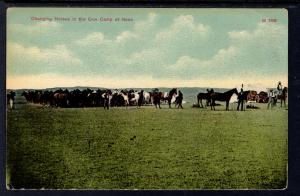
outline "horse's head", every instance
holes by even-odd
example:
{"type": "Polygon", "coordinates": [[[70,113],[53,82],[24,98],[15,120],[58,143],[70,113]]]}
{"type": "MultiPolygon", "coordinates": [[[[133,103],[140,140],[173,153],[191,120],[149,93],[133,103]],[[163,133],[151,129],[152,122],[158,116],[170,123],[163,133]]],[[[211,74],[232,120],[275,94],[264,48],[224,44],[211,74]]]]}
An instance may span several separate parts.
{"type": "Polygon", "coordinates": [[[170,95],[171,97],[175,95],[177,95],[177,88],[173,88],[169,93],[169,97],[170,95]]]}
{"type": "Polygon", "coordinates": [[[230,91],[232,91],[232,94],[236,94],[238,97],[239,95],[237,88],[234,88],[230,91]]]}
{"type": "Polygon", "coordinates": [[[24,91],[23,91],[21,95],[22,96],[27,96],[28,94],[28,92],[24,91]]]}

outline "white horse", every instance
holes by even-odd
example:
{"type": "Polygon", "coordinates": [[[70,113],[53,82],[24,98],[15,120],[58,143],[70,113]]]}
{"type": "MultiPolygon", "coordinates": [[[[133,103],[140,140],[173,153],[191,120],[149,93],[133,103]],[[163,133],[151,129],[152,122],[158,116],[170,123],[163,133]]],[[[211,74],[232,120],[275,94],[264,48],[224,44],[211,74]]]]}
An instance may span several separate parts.
{"type": "Polygon", "coordinates": [[[151,96],[149,92],[145,92],[143,93],[144,99],[146,104],[152,104],[151,96]]]}
{"type": "Polygon", "coordinates": [[[235,94],[233,94],[230,99],[229,101],[230,105],[230,106],[232,109],[233,111],[233,108],[236,108],[238,103],[238,96],[235,94]]]}
{"type": "Polygon", "coordinates": [[[129,100],[128,95],[122,92],[120,94],[124,99],[125,105],[127,109],[127,106],[129,106],[129,100]]]}
{"type": "Polygon", "coordinates": [[[133,96],[133,98],[131,98],[130,102],[133,102],[135,104],[133,105],[138,105],[138,101],[140,96],[138,92],[134,92],[130,94],[134,95],[133,96]]]}
{"type": "Polygon", "coordinates": [[[174,94],[171,99],[171,103],[175,103],[176,101],[176,97],[177,99],[178,95],[174,94]]]}

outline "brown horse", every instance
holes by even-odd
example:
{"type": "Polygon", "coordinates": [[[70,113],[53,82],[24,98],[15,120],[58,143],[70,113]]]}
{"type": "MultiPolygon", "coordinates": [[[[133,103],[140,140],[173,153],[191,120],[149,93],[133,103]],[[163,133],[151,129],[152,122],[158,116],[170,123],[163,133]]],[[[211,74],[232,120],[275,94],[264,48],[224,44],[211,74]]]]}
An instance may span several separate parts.
{"type": "Polygon", "coordinates": [[[237,96],[238,94],[238,92],[236,88],[232,89],[223,93],[220,93],[216,92],[212,93],[210,97],[211,99],[211,110],[214,109],[215,111],[215,101],[225,101],[226,103],[226,110],[230,109],[229,108],[229,103],[231,96],[235,93],[237,96]]]}
{"type": "Polygon", "coordinates": [[[58,107],[66,107],[68,103],[68,97],[67,93],[59,92],[55,92],[53,96],[55,101],[55,106],[58,107]]]}

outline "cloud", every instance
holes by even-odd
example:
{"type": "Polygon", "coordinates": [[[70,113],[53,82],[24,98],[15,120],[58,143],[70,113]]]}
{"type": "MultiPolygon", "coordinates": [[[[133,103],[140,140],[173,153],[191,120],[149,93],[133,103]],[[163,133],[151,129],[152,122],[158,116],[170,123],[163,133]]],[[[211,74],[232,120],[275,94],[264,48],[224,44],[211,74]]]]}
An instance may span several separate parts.
{"type": "Polygon", "coordinates": [[[250,85],[259,85],[268,79],[285,81],[287,76],[287,27],[280,24],[258,24],[254,30],[233,30],[223,33],[215,33],[216,29],[201,22],[201,18],[197,18],[192,15],[180,15],[174,18],[165,18],[153,12],[148,14],[144,20],[136,21],[131,29],[120,28],[115,36],[106,34],[102,31],[95,31],[87,33],[79,38],[74,36],[73,42],[55,45],[47,48],[11,43],[8,61],[12,68],[8,67],[9,73],[25,74],[29,75],[34,73],[45,74],[51,73],[56,74],[65,73],[74,74],[67,81],[71,80],[75,84],[75,78],[83,84],[96,84],[89,80],[82,80],[79,75],[84,75],[94,79],[99,82],[99,87],[103,84],[114,86],[114,81],[116,85],[127,85],[131,86],[152,84],[154,86],[160,86],[159,81],[164,84],[180,86],[184,85],[205,86],[220,86],[244,83],[250,85]],[[216,44],[216,40],[225,40],[224,42],[216,44]],[[222,36],[216,39],[215,35],[222,36]],[[28,65],[27,69],[22,65],[28,65]]]}
{"type": "Polygon", "coordinates": [[[180,15],[179,17],[175,18],[172,24],[167,28],[157,33],[154,39],[154,41],[162,44],[169,45],[175,43],[177,44],[179,42],[183,44],[184,45],[192,45],[200,39],[208,35],[209,31],[210,31],[210,27],[202,24],[200,23],[195,23],[194,18],[193,16],[189,15],[180,15]]]}
{"type": "Polygon", "coordinates": [[[84,38],[80,39],[74,42],[77,43],[75,44],[87,46],[92,45],[99,45],[103,43],[104,41],[104,35],[100,32],[94,32],[88,35],[84,38]]]}
{"type": "Polygon", "coordinates": [[[78,58],[64,45],[57,45],[52,48],[40,48],[35,46],[27,47],[17,43],[13,43],[9,42],[7,45],[7,62],[8,66],[7,67],[9,73],[29,72],[33,70],[40,72],[49,71],[55,71],[56,68],[58,72],[60,67],[74,67],[81,65],[82,61],[78,58]],[[26,67],[26,65],[29,66],[31,67],[26,67]]]}
{"type": "Polygon", "coordinates": [[[120,43],[124,42],[129,39],[134,38],[138,37],[137,36],[136,34],[129,31],[125,31],[121,32],[116,38],[115,41],[116,43],[120,43]]]}
{"type": "Polygon", "coordinates": [[[28,34],[36,34],[49,33],[53,31],[55,31],[61,28],[62,25],[59,23],[52,21],[41,21],[33,24],[28,25],[20,24],[12,24],[8,26],[8,31],[13,32],[23,33],[28,34]]]}
{"type": "MultiPolygon", "coordinates": [[[[276,76],[281,75],[281,79],[277,77],[278,79],[287,81],[287,71],[288,67],[287,56],[287,27],[279,24],[277,25],[266,25],[258,24],[255,30],[251,31],[234,31],[228,32],[229,46],[225,48],[220,48],[210,59],[203,59],[186,55],[178,56],[176,62],[164,65],[165,70],[164,71],[168,77],[175,77],[183,79],[193,79],[201,77],[210,80],[217,78],[225,80],[239,78],[242,82],[244,79],[258,82],[254,80],[258,76],[271,78],[276,75],[276,76]]],[[[187,21],[192,21],[192,19],[188,17],[187,21]]]]}

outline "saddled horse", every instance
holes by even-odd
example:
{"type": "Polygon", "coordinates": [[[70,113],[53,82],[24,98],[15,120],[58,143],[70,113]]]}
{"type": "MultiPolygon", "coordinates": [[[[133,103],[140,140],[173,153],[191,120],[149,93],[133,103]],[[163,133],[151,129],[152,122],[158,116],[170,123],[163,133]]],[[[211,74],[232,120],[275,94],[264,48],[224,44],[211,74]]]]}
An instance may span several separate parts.
{"type": "Polygon", "coordinates": [[[279,107],[282,107],[282,103],[284,103],[284,107],[286,107],[286,103],[288,88],[286,87],[284,87],[280,95],[279,93],[277,96],[277,99],[280,99],[281,103],[281,106],[279,107]]]}
{"type": "Polygon", "coordinates": [[[16,96],[15,92],[11,91],[9,92],[11,93],[7,94],[7,103],[9,104],[10,108],[10,109],[14,109],[14,106],[15,94],[16,96]]]}
{"type": "Polygon", "coordinates": [[[236,88],[234,88],[230,90],[223,93],[221,93],[215,92],[211,93],[210,100],[211,98],[211,110],[214,109],[215,111],[215,101],[225,101],[226,103],[226,110],[230,109],[229,108],[229,103],[231,96],[235,93],[237,96],[238,94],[238,92],[236,88]]]}

